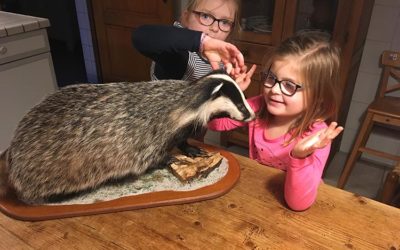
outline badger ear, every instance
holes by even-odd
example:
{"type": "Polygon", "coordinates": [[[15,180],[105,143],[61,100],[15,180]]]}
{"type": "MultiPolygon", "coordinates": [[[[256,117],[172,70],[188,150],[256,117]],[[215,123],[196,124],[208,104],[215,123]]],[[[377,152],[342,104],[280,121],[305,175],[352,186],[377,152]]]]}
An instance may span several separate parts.
{"type": "Polygon", "coordinates": [[[219,91],[222,87],[223,86],[223,82],[219,83],[221,84],[216,85],[213,89],[211,93],[211,95],[213,95],[219,91]]]}

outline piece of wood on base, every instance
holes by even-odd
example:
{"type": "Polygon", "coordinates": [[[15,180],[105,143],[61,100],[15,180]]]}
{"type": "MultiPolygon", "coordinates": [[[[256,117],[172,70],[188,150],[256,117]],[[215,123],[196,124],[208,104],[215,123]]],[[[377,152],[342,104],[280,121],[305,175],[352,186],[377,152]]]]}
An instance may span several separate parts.
{"type": "Polygon", "coordinates": [[[192,180],[196,178],[205,178],[209,173],[220,165],[223,158],[219,152],[208,152],[205,155],[192,158],[181,154],[175,156],[175,160],[170,166],[171,171],[177,178],[183,182],[187,182],[192,180]]]}

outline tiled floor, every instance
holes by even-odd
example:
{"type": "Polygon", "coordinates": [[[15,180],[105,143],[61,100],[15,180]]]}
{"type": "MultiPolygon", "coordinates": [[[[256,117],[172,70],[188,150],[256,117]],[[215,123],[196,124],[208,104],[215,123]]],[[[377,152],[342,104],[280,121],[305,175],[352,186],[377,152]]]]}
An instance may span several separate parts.
{"type": "MultiPolygon", "coordinates": [[[[367,160],[360,159],[357,162],[349,178],[345,187],[345,190],[367,197],[378,200],[380,198],[380,194],[386,175],[390,171],[391,167],[387,166],[374,162],[367,160]]],[[[328,167],[325,174],[324,179],[325,183],[331,185],[336,186],[338,180],[345,163],[347,155],[347,153],[342,152],[338,152],[328,167]]]]}
{"type": "MultiPolygon", "coordinates": [[[[380,194],[380,188],[382,187],[386,174],[390,168],[369,161],[359,160],[351,174],[345,188],[345,190],[373,199],[378,199],[380,194]]],[[[323,179],[326,184],[336,186],[338,179],[345,163],[347,154],[343,152],[338,152],[334,157],[330,164],[327,168],[323,179]]],[[[219,146],[219,132],[207,131],[205,138],[205,143],[219,146]]],[[[236,146],[226,148],[226,150],[246,156],[248,156],[248,149],[236,146]]]]}

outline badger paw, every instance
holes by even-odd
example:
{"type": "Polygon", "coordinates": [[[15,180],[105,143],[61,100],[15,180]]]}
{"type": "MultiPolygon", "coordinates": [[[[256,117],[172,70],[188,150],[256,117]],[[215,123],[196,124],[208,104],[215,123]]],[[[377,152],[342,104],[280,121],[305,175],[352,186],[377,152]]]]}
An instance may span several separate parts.
{"type": "Polygon", "coordinates": [[[186,141],[177,146],[186,156],[191,157],[197,157],[207,155],[207,152],[198,147],[191,145],[189,145],[186,141]]]}

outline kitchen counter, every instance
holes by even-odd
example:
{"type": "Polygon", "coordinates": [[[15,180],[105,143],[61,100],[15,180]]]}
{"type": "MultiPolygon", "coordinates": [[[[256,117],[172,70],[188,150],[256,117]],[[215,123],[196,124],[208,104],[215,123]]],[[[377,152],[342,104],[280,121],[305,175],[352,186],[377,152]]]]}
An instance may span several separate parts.
{"type": "Polygon", "coordinates": [[[11,140],[14,131],[19,121],[23,116],[26,113],[45,96],[55,91],[57,86],[46,28],[50,26],[48,19],[23,15],[0,11],[0,115],[1,119],[0,128],[0,152],[7,148],[11,140]]]}
{"type": "Polygon", "coordinates": [[[35,30],[46,28],[50,26],[49,20],[45,18],[35,17],[29,16],[13,13],[8,12],[0,11],[0,37],[10,36],[35,30]]]}

